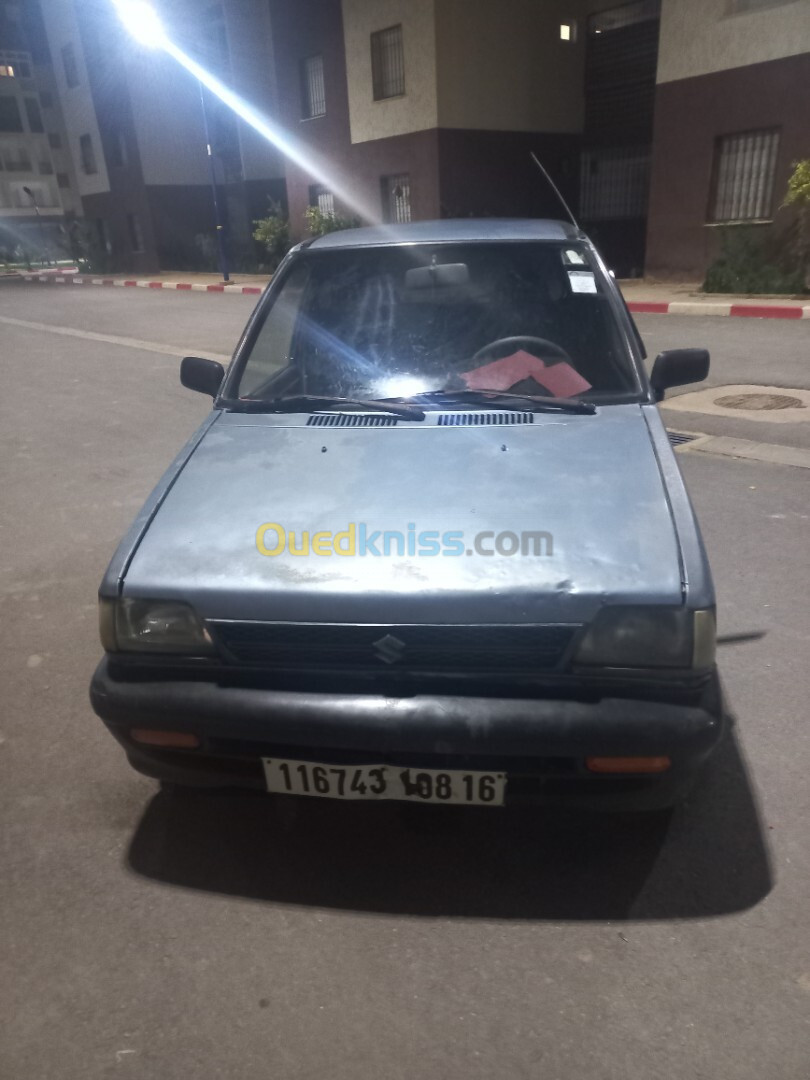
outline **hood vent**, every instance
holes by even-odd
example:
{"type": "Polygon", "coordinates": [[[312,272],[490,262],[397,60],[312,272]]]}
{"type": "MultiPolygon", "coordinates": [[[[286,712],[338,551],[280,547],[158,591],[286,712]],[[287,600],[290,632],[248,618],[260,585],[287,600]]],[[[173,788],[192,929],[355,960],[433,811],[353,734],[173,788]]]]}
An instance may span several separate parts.
{"type": "Polygon", "coordinates": [[[443,414],[438,417],[438,426],[479,426],[502,425],[529,424],[534,423],[534,414],[529,412],[502,412],[490,413],[466,412],[465,413],[443,414]]]}
{"type": "Polygon", "coordinates": [[[340,413],[329,415],[313,415],[308,418],[307,426],[326,427],[389,427],[394,426],[399,422],[396,418],[374,415],[340,413]]]}

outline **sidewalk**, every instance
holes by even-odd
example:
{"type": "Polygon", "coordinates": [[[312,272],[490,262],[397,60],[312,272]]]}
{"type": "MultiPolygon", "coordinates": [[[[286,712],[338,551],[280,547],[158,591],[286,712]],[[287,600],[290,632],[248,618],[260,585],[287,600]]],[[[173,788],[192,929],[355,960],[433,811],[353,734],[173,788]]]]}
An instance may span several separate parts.
{"type": "Polygon", "coordinates": [[[631,311],[639,313],[785,318],[810,318],[810,298],[761,295],[717,294],[706,294],[700,291],[700,283],[659,283],[634,279],[617,281],[631,311]]]}
{"type": "Polygon", "coordinates": [[[37,282],[55,285],[99,285],[164,289],[204,291],[214,293],[261,294],[271,279],[271,275],[234,274],[226,285],[219,274],[182,271],[169,271],[140,278],[127,275],[113,275],[99,276],[72,274],[21,273],[20,277],[27,282],[37,282]]]}
{"type": "MultiPolygon", "coordinates": [[[[630,309],[637,313],[796,319],[810,319],[810,297],[800,297],[703,294],[698,283],[660,283],[633,279],[617,281],[630,309]]],[[[235,274],[227,285],[218,274],[177,271],[157,274],[139,278],[124,275],[92,276],[76,274],[20,274],[21,280],[56,285],[100,285],[260,295],[271,279],[271,275],[235,274]]]]}

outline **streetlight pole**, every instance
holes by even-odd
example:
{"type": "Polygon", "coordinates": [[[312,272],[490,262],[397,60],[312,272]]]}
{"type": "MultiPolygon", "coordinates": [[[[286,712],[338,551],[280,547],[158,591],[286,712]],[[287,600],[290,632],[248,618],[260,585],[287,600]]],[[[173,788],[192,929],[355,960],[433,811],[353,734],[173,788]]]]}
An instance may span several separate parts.
{"type": "Polygon", "coordinates": [[[216,179],[214,159],[210,135],[204,88],[202,82],[198,82],[200,93],[200,97],[208,161],[212,194],[219,261],[222,277],[225,282],[230,281],[224,238],[224,227],[222,223],[216,179]]]}

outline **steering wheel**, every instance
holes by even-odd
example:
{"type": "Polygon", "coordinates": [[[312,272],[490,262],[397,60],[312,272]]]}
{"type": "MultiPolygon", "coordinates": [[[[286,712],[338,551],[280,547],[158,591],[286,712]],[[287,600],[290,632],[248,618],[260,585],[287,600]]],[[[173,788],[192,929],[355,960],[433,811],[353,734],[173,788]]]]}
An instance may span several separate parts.
{"type": "Polygon", "coordinates": [[[497,339],[477,351],[472,358],[473,362],[480,361],[501,350],[516,349],[525,347],[534,352],[539,351],[540,355],[550,357],[571,363],[571,358],[563,348],[553,342],[539,337],[519,335],[497,339]]]}

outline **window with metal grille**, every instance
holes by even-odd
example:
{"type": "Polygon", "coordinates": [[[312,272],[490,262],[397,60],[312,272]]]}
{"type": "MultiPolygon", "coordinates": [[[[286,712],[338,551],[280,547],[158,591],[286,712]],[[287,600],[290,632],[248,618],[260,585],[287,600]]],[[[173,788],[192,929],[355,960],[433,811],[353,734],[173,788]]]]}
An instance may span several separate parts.
{"type": "Polygon", "coordinates": [[[97,173],[97,165],[91,134],[84,134],[80,136],[79,144],[82,169],[85,174],[90,175],[97,173]]]}
{"type": "Polygon", "coordinates": [[[771,218],[774,178],[779,142],[779,130],[762,130],[723,136],[718,139],[715,146],[714,182],[708,220],[715,222],[766,220],[771,218]]]}
{"type": "Polygon", "coordinates": [[[335,205],[334,194],[322,185],[311,185],[309,191],[309,205],[315,207],[323,214],[335,215],[335,205]]]}
{"type": "Polygon", "coordinates": [[[650,155],[648,149],[640,147],[622,147],[583,151],[581,160],[580,211],[582,219],[590,221],[631,219],[645,217],[647,210],[650,169],[650,155]]]}
{"type": "Polygon", "coordinates": [[[61,54],[66,83],[68,88],[73,88],[79,85],[79,79],[78,68],[74,46],[71,42],[61,48],[61,54]]]}
{"type": "Polygon", "coordinates": [[[382,178],[383,206],[383,212],[384,220],[388,223],[407,223],[411,221],[410,180],[409,174],[401,174],[382,178]]]}
{"type": "Polygon", "coordinates": [[[320,54],[303,59],[300,66],[300,73],[302,104],[302,118],[309,119],[325,115],[326,110],[323,58],[320,54]]]}
{"type": "Polygon", "coordinates": [[[402,25],[400,24],[371,34],[371,49],[373,96],[375,100],[379,100],[404,95],[405,89],[404,55],[402,25]]]}

